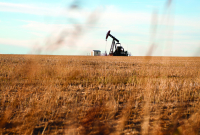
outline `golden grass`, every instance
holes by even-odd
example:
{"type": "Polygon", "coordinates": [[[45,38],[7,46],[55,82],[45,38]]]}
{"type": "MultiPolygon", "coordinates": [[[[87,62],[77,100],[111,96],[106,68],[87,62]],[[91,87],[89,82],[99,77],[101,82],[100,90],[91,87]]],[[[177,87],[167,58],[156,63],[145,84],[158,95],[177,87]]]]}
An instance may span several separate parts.
{"type": "Polygon", "coordinates": [[[179,57],[100,57],[62,56],[36,56],[6,55],[0,55],[0,123],[0,130],[1,134],[93,134],[171,134],[200,134],[200,112],[199,108],[200,90],[200,57],[183,58],[179,57]]]}

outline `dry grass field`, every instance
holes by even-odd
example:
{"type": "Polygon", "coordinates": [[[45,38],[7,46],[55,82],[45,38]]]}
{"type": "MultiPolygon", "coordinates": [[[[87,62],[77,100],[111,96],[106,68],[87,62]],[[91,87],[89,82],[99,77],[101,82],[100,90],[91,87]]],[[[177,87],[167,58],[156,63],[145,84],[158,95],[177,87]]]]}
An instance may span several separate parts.
{"type": "Polygon", "coordinates": [[[167,134],[178,135],[191,135],[200,134],[200,57],[193,57],[189,58],[183,57],[118,57],[64,56],[4,55],[0,55],[0,134],[31,134],[35,135],[42,134],[90,135],[101,134],[144,134],[163,135],[167,134]]]}

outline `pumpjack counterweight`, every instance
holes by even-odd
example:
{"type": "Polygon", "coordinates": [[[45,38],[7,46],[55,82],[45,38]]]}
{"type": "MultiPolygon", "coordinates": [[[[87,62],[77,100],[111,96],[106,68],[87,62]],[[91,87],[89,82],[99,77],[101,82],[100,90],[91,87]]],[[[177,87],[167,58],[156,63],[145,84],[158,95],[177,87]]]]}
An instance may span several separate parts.
{"type": "Polygon", "coordinates": [[[106,42],[107,40],[107,39],[109,36],[113,39],[110,50],[109,55],[112,56],[128,56],[128,52],[126,51],[124,51],[124,49],[119,42],[119,40],[110,34],[110,30],[109,30],[106,35],[106,42]],[[121,46],[116,46],[119,45],[121,46]],[[116,42],[118,43],[115,43],[116,42]]]}

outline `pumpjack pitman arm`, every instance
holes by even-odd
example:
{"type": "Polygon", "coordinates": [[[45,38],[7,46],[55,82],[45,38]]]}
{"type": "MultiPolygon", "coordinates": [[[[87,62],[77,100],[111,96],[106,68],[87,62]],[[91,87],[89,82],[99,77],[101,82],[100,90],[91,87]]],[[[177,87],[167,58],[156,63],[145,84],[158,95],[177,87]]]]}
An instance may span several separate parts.
{"type": "Polygon", "coordinates": [[[106,42],[109,35],[112,39],[113,37],[113,40],[117,41],[119,44],[119,40],[115,38],[115,37],[110,34],[110,29],[106,35],[106,42]]]}

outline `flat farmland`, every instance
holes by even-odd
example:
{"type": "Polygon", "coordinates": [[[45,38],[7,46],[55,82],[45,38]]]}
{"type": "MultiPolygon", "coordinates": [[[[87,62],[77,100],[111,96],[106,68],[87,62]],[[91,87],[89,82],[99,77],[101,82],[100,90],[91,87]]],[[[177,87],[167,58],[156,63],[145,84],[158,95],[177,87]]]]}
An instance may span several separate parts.
{"type": "Polygon", "coordinates": [[[67,56],[23,55],[0,55],[0,133],[3,134],[62,134],[77,135],[88,134],[92,135],[101,134],[154,134],[193,135],[200,134],[200,57],[119,57],[101,56],[97,57],[87,56],[67,56]]]}

